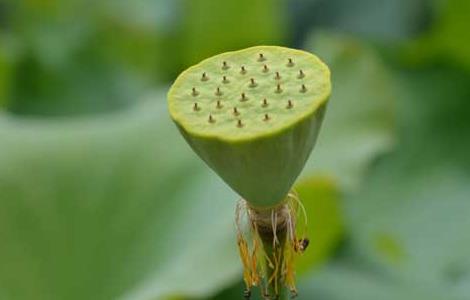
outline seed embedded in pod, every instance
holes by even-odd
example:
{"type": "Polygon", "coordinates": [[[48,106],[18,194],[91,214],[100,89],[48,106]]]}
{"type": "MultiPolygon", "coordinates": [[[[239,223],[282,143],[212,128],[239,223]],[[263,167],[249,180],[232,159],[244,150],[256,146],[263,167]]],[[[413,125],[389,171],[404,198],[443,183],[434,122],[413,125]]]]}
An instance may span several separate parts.
{"type": "Polygon", "coordinates": [[[212,114],[210,114],[208,120],[209,123],[215,123],[215,119],[213,118],[212,114]]]}
{"type": "Polygon", "coordinates": [[[257,86],[257,83],[256,83],[254,78],[251,78],[250,81],[249,87],[251,87],[252,88],[257,86]]]}
{"type": "Polygon", "coordinates": [[[306,86],[304,85],[306,84],[302,84],[300,91],[300,92],[305,93],[307,90],[306,86]]]}
{"type": "Polygon", "coordinates": [[[281,85],[279,84],[278,83],[275,91],[277,93],[281,93],[282,91],[281,85]]]}
{"type": "Polygon", "coordinates": [[[293,102],[290,100],[288,100],[288,104],[287,104],[286,108],[291,109],[293,106],[293,102]]]}
{"type": "Polygon", "coordinates": [[[299,74],[297,78],[301,79],[305,77],[305,72],[304,74],[303,70],[299,70],[299,74]]]}
{"type": "Polygon", "coordinates": [[[258,61],[264,61],[267,59],[265,58],[263,53],[259,53],[258,61]]]}
{"type": "Polygon", "coordinates": [[[192,89],[192,96],[194,96],[194,97],[199,95],[199,93],[194,86],[192,89]]]}
{"type": "Polygon", "coordinates": [[[229,66],[227,62],[225,61],[223,61],[222,68],[224,70],[230,69],[229,68],[229,66]]]}
{"type": "Polygon", "coordinates": [[[294,65],[294,63],[291,57],[290,59],[289,57],[287,65],[289,67],[293,67],[294,65]]]}
{"type": "Polygon", "coordinates": [[[240,113],[237,108],[238,107],[234,107],[233,110],[233,114],[236,116],[240,115],[240,113]]]}
{"type": "Polygon", "coordinates": [[[270,119],[269,115],[268,114],[264,114],[263,122],[264,121],[269,121],[270,119]]]}
{"type": "Polygon", "coordinates": [[[238,119],[237,123],[237,127],[240,128],[242,128],[244,125],[241,120],[242,119],[238,119]]]}
{"type": "Polygon", "coordinates": [[[193,110],[195,111],[199,111],[200,109],[200,108],[197,102],[195,102],[193,106],[193,110]]]}
{"type": "Polygon", "coordinates": [[[262,107],[267,107],[268,106],[268,102],[266,98],[264,98],[262,102],[262,107]]]}
{"type": "Polygon", "coordinates": [[[205,81],[209,80],[209,78],[205,72],[203,74],[202,72],[201,81],[205,81]]]}

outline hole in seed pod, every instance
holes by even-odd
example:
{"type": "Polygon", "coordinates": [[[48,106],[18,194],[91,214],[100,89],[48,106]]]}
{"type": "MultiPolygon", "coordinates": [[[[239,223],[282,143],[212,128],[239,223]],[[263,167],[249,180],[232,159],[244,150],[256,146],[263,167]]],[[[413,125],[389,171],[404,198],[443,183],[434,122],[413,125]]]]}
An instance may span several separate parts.
{"type": "Polygon", "coordinates": [[[288,103],[286,107],[287,109],[291,109],[293,106],[293,102],[290,100],[288,100],[288,103]]]}
{"type": "Polygon", "coordinates": [[[203,74],[202,72],[201,81],[207,81],[209,78],[205,72],[203,74]]]}
{"type": "Polygon", "coordinates": [[[305,93],[307,90],[306,86],[304,85],[306,84],[302,84],[300,91],[300,92],[305,93]]]}
{"type": "Polygon", "coordinates": [[[264,65],[263,68],[263,72],[266,73],[270,70],[269,69],[267,65],[264,65]]]}
{"type": "Polygon", "coordinates": [[[222,65],[222,69],[225,70],[229,69],[229,66],[227,62],[225,61],[223,61],[222,65]]]}
{"type": "Polygon", "coordinates": [[[215,120],[211,114],[210,114],[208,118],[208,122],[211,123],[215,123],[215,120]]]}
{"type": "Polygon", "coordinates": [[[266,98],[264,98],[262,102],[262,107],[267,107],[268,106],[268,102],[266,98]]]}
{"type": "Polygon", "coordinates": [[[275,92],[277,93],[281,93],[282,92],[282,88],[281,88],[280,84],[277,84],[277,86],[275,92]]]}
{"type": "Polygon", "coordinates": [[[290,67],[294,66],[294,63],[292,59],[290,57],[288,60],[287,66],[290,67]]]}
{"type": "Polygon", "coordinates": [[[199,111],[200,109],[200,107],[196,101],[193,105],[193,110],[195,111],[199,111]]]}
{"type": "Polygon", "coordinates": [[[257,86],[257,84],[254,79],[255,78],[251,78],[250,81],[250,85],[248,86],[252,88],[257,86]]]}
{"type": "Polygon", "coordinates": [[[259,53],[258,61],[264,61],[267,59],[265,58],[263,53],[259,53]]]}
{"type": "Polygon", "coordinates": [[[243,66],[241,66],[240,74],[241,73],[242,74],[246,74],[246,72],[247,72],[245,67],[243,66]]]}
{"type": "Polygon", "coordinates": [[[222,83],[226,84],[230,82],[226,76],[223,76],[222,83]]]}
{"type": "Polygon", "coordinates": [[[233,110],[233,114],[236,116],[238,116],[240,113],[236,107],[234,107],[233,110]]]}
{"type": "Polygon", "coordinates": [[[240,128],[242,128],[244,125],[240,119],[238,119],[237,123],[237,127],[240,128]]]}
{"type": "Polygon", "coordinates": [[[280,80],[281,78],[280,74],[278,73],[280,72],[276,72],[275,78],[276,80],[280,80]]]}
{"type": "Polygon", "coordinates": [[[191,92],[192,96],[198,96],[199,94],[199,93],[194,86],[192,89],[192,94],[191,92]]]}
{"type": "Polygon", "coordinates": [[[243,102],[248,100],[248,98],[245,93],[241,93],[241,96],[240,101],[242,101],[243,102]]]}
{"type": "Polygon", "coordinates": [[[264,114],[263,122],[264,121],[269,121],[270,120],[270,116],[268,114],[264,114]]]}
{"type": "Polygon", "coordinates": [[[215,94],[216,96],[220,96],[224,94],[222,92],[220,88],[221,87],[217,87],[215,94]]]}
{"type": "Polygon", "coordinates": [[[297,77],[299,79],[301,79],[305,77],[305,73],[301,70],[299,70],[299,73],[297,77]]]}
{"type": "Polygon", "coordinates": [[[220,109],[224,107],[223,106],[220,100],[217,100],[216,108],[220,109]]]}

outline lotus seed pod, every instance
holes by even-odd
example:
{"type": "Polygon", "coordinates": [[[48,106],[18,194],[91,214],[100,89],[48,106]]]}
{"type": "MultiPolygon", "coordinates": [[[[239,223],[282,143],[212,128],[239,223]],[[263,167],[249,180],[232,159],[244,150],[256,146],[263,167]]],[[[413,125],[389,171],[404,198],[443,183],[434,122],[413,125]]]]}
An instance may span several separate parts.
{"type": "Polygon", "coordinates": [[[168,102],[170,115],[191,147],[224,181],[246,200],[256,207],[267,207],[276,205],[283,200],[301,171],[316,141],[331,89],[329,68],[315,56],[303,51],[274,46],[259,46],[225,53],[207,59],[183,72],[175,81],[168,94],[168,102]]]}

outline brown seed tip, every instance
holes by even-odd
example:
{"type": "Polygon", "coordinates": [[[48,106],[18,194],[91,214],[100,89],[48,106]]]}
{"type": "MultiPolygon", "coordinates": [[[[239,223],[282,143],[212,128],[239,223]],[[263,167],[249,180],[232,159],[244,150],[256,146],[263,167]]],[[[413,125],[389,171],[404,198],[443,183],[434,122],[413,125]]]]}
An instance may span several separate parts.
{"type": "Polygon", "coordinates": [[[299,70],[299,73],[298,78],[301,79],[305,77],[305,73],[301,70],[299,70]]]}
{"type": "Polygon", "coordinates": [[[280,72],[276,72],[275,79],[277,80],[281,79],[281,77],[279,73],[280,72]]]}
{"type": "Polygon", "coordinates": [[[233,109],[233,114],[237,116],[240,114],[237,108],[235,106],[233,109]]]}
{"type": "Polygon", "coordinates": [[[302,86],[300,92],[304,93],[308,90],[307,89],[305,85],[306,84],[302,84],[302,86]]]}
{"type": "Polygon", "coordinates": [[[264,65],[263,68],[263,72],[265,72],[265,73],[269,71],[269,69],[267,65],[264,65]]]}
{"type": "Polygon", "coordinates": [[[240,128],[242,128],[244,125],[240,119],[238,119],[237,123],[237,127],[240,128]]]}
{"type": "Polygon", "coordinates": [[[226,76],[223,76],[223,78],[222,82],[225,83],[229,83],[229,81],[226,76]]]}
{"type": "Polygon", "coordinates": [[[220,87],[217,87],[215,94],[218,96],[221,96],[222,94],[222,90],[221,92],[220,87]]]}
{"type": "Polygon", "coordinates": [[[194,102],[193,109],[195,111],[199,111],[200,110],[200,106],[199,108],[197,101],[195,104],[194,102]]]}
{"type": "Polygon", "coordinates": [[[207,81],[209,79],[206,73],[204,73],[206,72],[202,73],[201,81],[207,81]]]}
{"type": "Polygon", "coordinates": [[[241,74],[245,74],[246,72],[246,68],[243,66],[241,66],[241,71],[240,72],[241,74]]]}
{"type": "Polygon", "coordinates": [[[282,92],[282,88],[281,88],[280,84],[277,84],[276,91],[276,93],[281,93],[282,92]]]}
{"type": "Polygon", "coordinates": [[[229,67],[226,61],[223,61],[222,68],[223,69],[225,70],[229,68],[229,67]]]}
{"type": "Polygon", "coordinates": [[[250,82],[250,87],[256,87],[257,85],[253,77],[252,79],[251,77],[250,82]]]}
{"type": "Polygon", "coordinates": [[[215,123],[215,120],[211,114],[210,113],[208,120],[209,123],[215,123]]]}
{"type": "Polygon", "coordinates": [[[270,119],[269,115],[267,114],[265,114],[263,120],[265,121],[269,121],[270,119]]]}
{"type": "Polygon", "coordinates": [[[290,67],[294,66],[294,63],[292,59],[290,57],[288,60],[287,66],[290,67]]]}
{"type": "Polygon", "coordinates": [[[264,98],[262,104],[263,107],[267,107],[268,106],[268,102],[266,98],[264,98]]]}
{"type": "Polygon", "coordinates": [[[239,100],[243,101],[247,101],[248,99],[248,98],[245,93],[241,93],[241,99],[239,100]]]}
{"type": "Polygon", "coordinates": [[[217,103],[216,108],[217,108],[219,109],[223,107],[220,100],[217,100],[217,103]]]}
{"type": "Polygon", "coordinates": [[[264,55],[262,54],[264,53],[259,53],[259,56],[258,61],[264,61],[265,59],[264,55]]]}
{"type": "Polygon", "coordinates": [[[288,103],[286,107],[287,108],[289,109],[293,107],[293,104],[291,100],[288,100],[288,103]]]}
{"type": "Polygon", "coordinates": [[[195,87],[193,87],[192,90],[192,94],[193,96],[197,96],[199,94],[195,87]]]}

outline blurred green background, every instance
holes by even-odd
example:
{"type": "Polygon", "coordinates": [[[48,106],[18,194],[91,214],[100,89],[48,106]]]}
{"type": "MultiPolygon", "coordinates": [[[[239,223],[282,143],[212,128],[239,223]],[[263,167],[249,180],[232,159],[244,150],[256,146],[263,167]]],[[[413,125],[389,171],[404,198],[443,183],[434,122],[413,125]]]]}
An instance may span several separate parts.
{"type": "Polygon", "coordinates": [[[469,300],[470,292],[470,0],[233,0],[112,0],[102,1],[72,0],[4,0],[0,2],[0,300],[23,300],[88,299],[151,300],[242,299],[241,266],[237,255],[233,217],[237,196],[195,156],[180,136],[166,113],[166,90],[180,71],[204,58],[220,52],[261,44],[276,44],[304,49],[318,54],[332,69],[333,93],[318,144],[296,185],[308,211],[311,245],[298,264],[299,299],[334,300],[469,300]]]}

